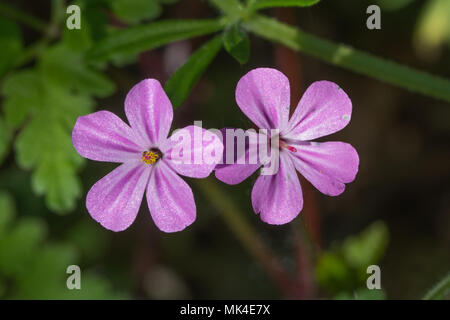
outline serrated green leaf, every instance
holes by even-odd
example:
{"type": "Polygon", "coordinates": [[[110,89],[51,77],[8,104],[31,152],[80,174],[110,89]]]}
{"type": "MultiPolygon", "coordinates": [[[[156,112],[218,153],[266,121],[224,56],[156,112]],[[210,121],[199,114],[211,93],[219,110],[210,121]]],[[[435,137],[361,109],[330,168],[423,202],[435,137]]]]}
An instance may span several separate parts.
{"type": "Polygon", "coordinates": [[[308,7],[318,3],[321,0],[256,0],[251,2],[250,9],[252,10],[256,10],[268,8],[279,7],[308,7]]]}
{"type": "Polygon", "coordinates": [[[108,36],[97,44],[93,49],[89,51],[87,58],[92,61],[108,61],[116,55],[128,55],[135,54],[161,46],[171,42],[211,33],[218,31],[223,27],[223,23],[219,20],[165,20],[114,31],[108,36]]]}
{"type": "Polygon", "coordinates": [[[6,123],[13,127],[16,127],[22,124],[28,114],[36,112],[41,107],[43,100],[41,86],[41,82],[38,74],[34,71],[29,70],[13,74],[4,81],[2,88],[2,93],[5,98],[3,105],[6,123]]]}
{"type": "Polygon", "coordinates": [[[250,56],[250,42],[248,37],[245,31],[238,22],[232,25],[226,29],[223,35],[223,43],[225,48],[228,53],[232,56],[241,64],[245,64],[248,60],[250,56]]]}
{"type": "Polygon", "coordinates": [[[221,49],[222,45],[222,40],[219,35],[208,42],[199,49],[189,58],[187,62],[176,71],[167,82],[165,86],[165,90],[169,97],[172,103],[174,108],[179,107],[185,100],[208,66],[221,49]]]}
{"type": "Polygon", "coordinates": [[[15,23],[1,17],[0,18],[0,75],[12,67],[22,49],[23,45],[19,27],[15,23]]]}
{"type": "Polygon", "coordinates": [[[115,15],[120,19],[126,22],[135,24],[143,20],[150,19],[155,19],[160,15],[162,10],[158,1],[156,0],[111,0],[111,7],[115,15]]]}
{"type": "Polygon", "coordinates": [[[75,201],[81,193],[79,181],[76,172],[83,160],[73,149],[70,132],[77,117],[91,109],[92,101],[86,97],[72,94],[53,84],[51,88],[45,88],[44,101],[39,113],[37,113],[19,135],[15,142],[18,165],[26,169],[34,169],[32,180],[33,190],[38,194],[45,194],[46,202],[50,209],[59,212],[65,212],[72,209],[75,205],[75,201]]]}
{"type": "Polygon", "coordinates": [[[47,204],[54,212],[66,212],[74,207],[77,199],[81,193],[79,180],[76,173],[83,160],[73,149],[70,133],[77,117],[90,112],[93,102],[88,96],[76,94],[69,88],[51,80],[48,74],[44,76],[42,70],[34,70],[16,74],[6,81],[3,87],[5,113],[12,123],[16,125],[23,122],[24,118],[29,114],[29,120],[19,133],[15,141],[16,161],[24,169],[34,170],[32,177],[33,190],[39,194],[45,194],[47,204]]]}
{"type": "Polygon", "coordinates": [[[63,45],[59,45],[47,50],[41,59],[39,67],[40,67],[44,76],[49,78],[53,81],[64,84],[66,86],[71,87],[84,94],[92,94],[100,97],[104,97],[112,94],[115,88],[113,83],[109,79],[99,72],[90,68],[85,65],[81,55],[63,45]]]}

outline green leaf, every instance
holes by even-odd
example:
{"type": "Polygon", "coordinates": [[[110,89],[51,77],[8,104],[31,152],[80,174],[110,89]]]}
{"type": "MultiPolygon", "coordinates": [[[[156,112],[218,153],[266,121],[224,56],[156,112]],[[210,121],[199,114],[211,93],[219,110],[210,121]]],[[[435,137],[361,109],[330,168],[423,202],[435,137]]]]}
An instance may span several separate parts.
{"type": "Polygon", "coordinates": [[[217,36],[208,42],[199,49],[189,58],[187,62],[176,71],[167,82],[165,86],[165,90],[169,97],[172,103],[174,108],[179,107],[185,100],[203,73],[220,50],[222,46],[222,37],[217,36]]]}
{"type": "Polygon", "coordinates": [[[356,236],[348,237],[342,245],[342,250],[347,263],[352,267],[359,270],[365,274],[368,266],[378,262],[383,255],[387,246],[388,240],[388,230],[386,226],[383,222],[379,221],[372,224],[356,236]]]}
{"type": "Polygon", "coordinates": [[[1,75],[13,66],[17,58],[21,52],[23,45],[20,30],[18,26],[13,22],[6,19],[0,17],[0,75],[1,75]]]}
{"type": "Polygon", "coordinates": [[[67,276],[65,273],[67,266],[74,264],[77,258],[74,248],[67,245],[46,244],[41,248],[39,248],[39,257],[33,256],[26,269],[17,276],[15,286],[12,295],[12,299],[56,299],[67,290],[65,287],[65,279],[67,276]],[[43,279],[45,279],[45,286],[42,286],[43,279]],[[37,292],[36,288],[41,288],[37,292]]]}
{"type": "Polygon", "coordinates": [[[10,129],[6,124],[2,117],[0,117],[0,164],[1,164],[8,153],[9,151],[10,142],[11,138],[11,133],[10,129]]]}
{"type": "Polygon", "coordinates": [[[210,0],[211,4],[215,6],[217,8],[223,13],[228,16],[229,19],[234,20],[236,21],[240,19],[242,14],[244,11],[244,7],[240,1],[238,0],[210,0]]]}
{"type": "Polygon", "coordinates": [[[364,284],[367,278],[367,267],[378,262],[384,253],[388,240],[388,232],[387,228],[383,222],[379,221],[372,224],[360,233],[346,238],[342,244],[335,245],[332,250],[324,252],[319,258],[316,267],[316,277],[318,282],[321,286],[331,292],[337,293],[346,292],[353,290],[364,284]]]}
{"type": "Polygon", "coordinates": [[[80,54],[70,49],[64,45],[58,45],[49,49],[48,49],[42,57],[39,66],[42,71],[44,76],[49,77],[52,81],[63,84],[68,87],[71,87],[84,94],[90,94],[102,97],[111,95],[115,89],[114,85],[109,79],[99,72],[88,67],[84,63],[80,54]]]}
{"type": "Polygon", "coordinates": [[[6,193],[0,191],[0,287],[0,297],[10,299],[115,299],[123,297],[113,291],[110,283],[104,278],[100,277],[85,269],[83,265],[79,264],[80,259],[76,246],[66,243],[52,244],[45,239],[46,226],[41,219],[15,219],[13,199],[6,193]],[[66,272],[68,265],[79,265],[81,269],[81,290],[67,290],[66,281],[68,276],[66,272]]]}
{"type": "Polygon", "coordinates": [[[449,273],[426,294],[423,298],[425,300],[442,300],[448,298],[450,294],[450,273],[449,273]]]}
{"type": "Polygon", "coordinates": [[[48,207],[57,212],[66,212],[74,207],[77,199],[81,192],[79,179],[76,173],[83,160],[73,149],[71,137],[71,131],[77,117],[87,113],[92,109],[92,100],[87,96],[73,93],[71,89],[63,86],[59,83],[50,81],[40,70],[19,72],[8,79],[3,88],[6,110],[13,120],[21,122],[28,115],[30,119],[21,131],[15,141],[16,161],[22,168],[34,170],[32,177],[33,190],[38,194],[45,194],[48,207]],[[14,112],[19,109],[19,118],[14,112]],[[21,86],[21,80],[25,80],[21,86]]]}
{"type": "Polygon", "coordinates": [[[232,25],[226,29],[223,35],[223,43],[225,48],[227,52],[237,60],[240,64],[244,64],[248,61],[250,54],[250,42],[246,33],[243,29],[239,23],[237,23],[232,25]]]}
{"type": "Polygon", "coordinates": [[[346,264],[344,259],[337,254],[330,252],[324,252],[319,258],[315,269],[315,273],[316,279],[320,286],[329,290],[329,291],[336,292],[351,285],[352,279],[351,271],[346,264]]]}
{"type": "Polygon", "coordinates": [[[146,19],[154,19],[158,17],[161,13],[161,8],[157,0],[109,0],[112,2],[111,6],[114,13],[118,18],[126,22],[134,24],[146,19]]]}
{"type": "Polygon", "coordinates": [[[36,71],[27,70],[12,75],[3,81],[2,93],[6,98],[3,102],[3,106],[5,114],[5,120],[7,124],[13,127],[16,127],[22,124],[28,114],[36,112],[40,108],[42,100],[41,81],[36,71]]]}
{"type": "Polygon", "coordinates": [[[34,219],[24,219],[12,227],[8,228],[8,233],[0,235],[0,273],[8,275],[14,275],[24,271],[28,268],[27,262],[44,237],[46,232],[46,226],[41,221],[34,219]]]}
{"type": "Polygon", "coordinates": [[[249,6],[251,10],[256,10],[268,8],[279,7],[308,7],[313,5],[319,2],[321,0],[258,0],[252,1],[250,0],[251,4],[249,6]]]}
{"type": "Polygon", "coordinates": [[[245,22],[245,27],[261,37],[274,42],[282,44],[294,50],[302,52],[311,55],[320,59],[327,63],[333,64],[376,79],[416,92],[450,102],[450,81],[446,79],[431,75],[424,72],[418,71],[355,49],[345,45],[339,45],[327,40],[322,39],[313,35],[291,26],[282,23],[274,19],[268,18],[261,15],[254,15],[245,22]]]}
{"type": "Polygon", "coordinates": [[[137,26],[115,31],[97,44],[93,49],[89,51],[87,59],[95,61],[108,61],[116,55],[124,54],[128,55],[135,54],[161,46],[171,42],[216,32],[222,29],[223,23],[219,20],[165,20],[137,26]]]}

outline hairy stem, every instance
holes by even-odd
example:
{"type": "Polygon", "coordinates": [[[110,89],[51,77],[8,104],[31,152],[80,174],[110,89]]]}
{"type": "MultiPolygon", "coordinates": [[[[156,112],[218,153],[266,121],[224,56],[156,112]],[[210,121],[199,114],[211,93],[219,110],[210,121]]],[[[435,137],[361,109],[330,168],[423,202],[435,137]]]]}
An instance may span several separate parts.
{"type": "Polygon", "coordinates": [[[282,44],[294,50],[308,54],[318,58],[328,63],[348,69],[353,71],[406,89],[450,102],[450,81],[427,73],[415,70],[352,48],[348,46],[334,43],[320,38],[296,28],[280,22],[274,19],[255,14],[245,21],[245,24],[248,29],[257,35],[271,41],[282,44]]]}

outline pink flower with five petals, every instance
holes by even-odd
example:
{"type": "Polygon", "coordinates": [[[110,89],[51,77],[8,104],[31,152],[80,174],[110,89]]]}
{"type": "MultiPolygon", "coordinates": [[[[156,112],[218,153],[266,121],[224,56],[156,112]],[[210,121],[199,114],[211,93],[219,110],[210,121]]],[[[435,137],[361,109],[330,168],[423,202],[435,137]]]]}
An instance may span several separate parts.
{"type": "MultiPolygon", "coordinates": [[[[358,171],[359,161],[358,153],[350,144],[342,142],[311,142],[311,140],[334,133],[344,128],[351,121],[352,103],[348,96],[337,84],[327,81],[314,82],[305,92],[291,118],[289,120],[290,94],[289,82],[285,75],[275,69],[259,68],[251,71],[241,78],[236,87],[236,101],[243,113],[260,129],[279,129],[279,168],[276,174],[258,176],[251,195],[254,212],[259,213],[262,220],[270,224],[284,224],[293,220],[303,208],[303,196],[296,170],[322,193],[332,196],[340,195],[345,190],[345,184],[353,181],[358,171]]],[[[240,164],[218,165],[215,170],[215,174],[218,179],[229,184],[241,183],[264,164],[240,164]]],[[[248,143],[244,155],[248,154],[248,143]]]]}
{"type": "MultiPolygon", "coordinates": [[[[168,136],[173,117],[173,108],[160,83],[153,79],[146,79],[134,86],[126,96],[125,111],[130,127],[112,112],[100,111],[78,118],[72,133],[73,144],[79,155],[92,160],[118,163],[122,164],[93,185],[87,195],[86,206],[91,216],[104,227],[113,231],[121,231],[129,227],[136,217],[145,191],[149,209],[154,222],[159,229],[166,232],[182,231],[196,219],[196,206],[191,188],[179,175],[196,178],[206,178],[217,164],[209,161],[191,162],[182,162],[172,157],[172,152],[177,146],[180,140],[168,136]]],[[[181,129],[196,140],[195,130],[202,130],[201,141],[191,144],[191,150],[184,150],[193,156],[196,152],[203,156],[210,146],[220,154],[224,151],[220,138],[197,127],[189,126],[181,129]]]]}

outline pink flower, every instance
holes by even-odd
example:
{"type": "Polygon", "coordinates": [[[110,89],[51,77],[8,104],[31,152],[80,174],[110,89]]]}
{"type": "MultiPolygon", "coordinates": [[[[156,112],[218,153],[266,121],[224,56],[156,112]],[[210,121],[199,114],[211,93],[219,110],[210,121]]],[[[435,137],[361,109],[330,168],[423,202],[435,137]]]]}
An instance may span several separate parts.
{"type": "MultiPolygon", "coordinates": [[[[128,228],[135,219],[145,191],[148,205],[152,218],[159,229],[166,232],[181,231],[196,219],[196,208],[192,191],[188,185],[179,175],[197,178],[207,177],[217,164],[203,162],[194,164],[179,162],[172,158],[172,151],[179,146],[177,139],[167,138],[173,118],[173,108],[159,81],[152,79],[146,79],[134,86],[127,95],[125,102],[125,112],[131,127],[114,114],[107,111],[100,111],[78,118],[72,133],[73,145],[80,155],[91,160],[121,163],[117,168],[93,185],[87,195],[86,206],[91,216],[108,230],[119,231],[128,228]]],[[[206,146],[212,146],[222,154],[223,146],[218,136],[211,137],[206,130],[191,126],[181,129],[192,136],[194,131],[201,130],[202,136],[200,144],[190,143],[191,149],[191,155],[201,150],[202,154],[207,150],[206,146]],[[202,139],[207,136],[211,139],[202,139]]]]}
{"type": "MultiPolygon", "coordinates": [[[[337,84],[327,81],[319,81],[312,84],[306,91],[291,118],[289,120],[290,94],[289,80],[282,73],[274,69],[260,68],[251,71],[241,78],[236,89],[236,101],[243,113],[260,129],[279,129],[279,169],[276,174],[259,176],[253,188],[251,197],[254,211],[260,214],[263,221],[272,224],[284,224],[294,219],[302,209],[303,205],[302,191],[296,171],[298,171],[320,191],[326,195],[337,196],[345,190],[345,184],[354,180],[359,167],[359,158],[355,149],[349,144],[341,142],[309,142],[312,140],[341,130],[349,123],[353,106],[348,96],[337,84]]],[[[229,184],[238,184],[254,173],[262,164],[245,164],[218,165],[214,172],[218,179],[229,184]]]]}

